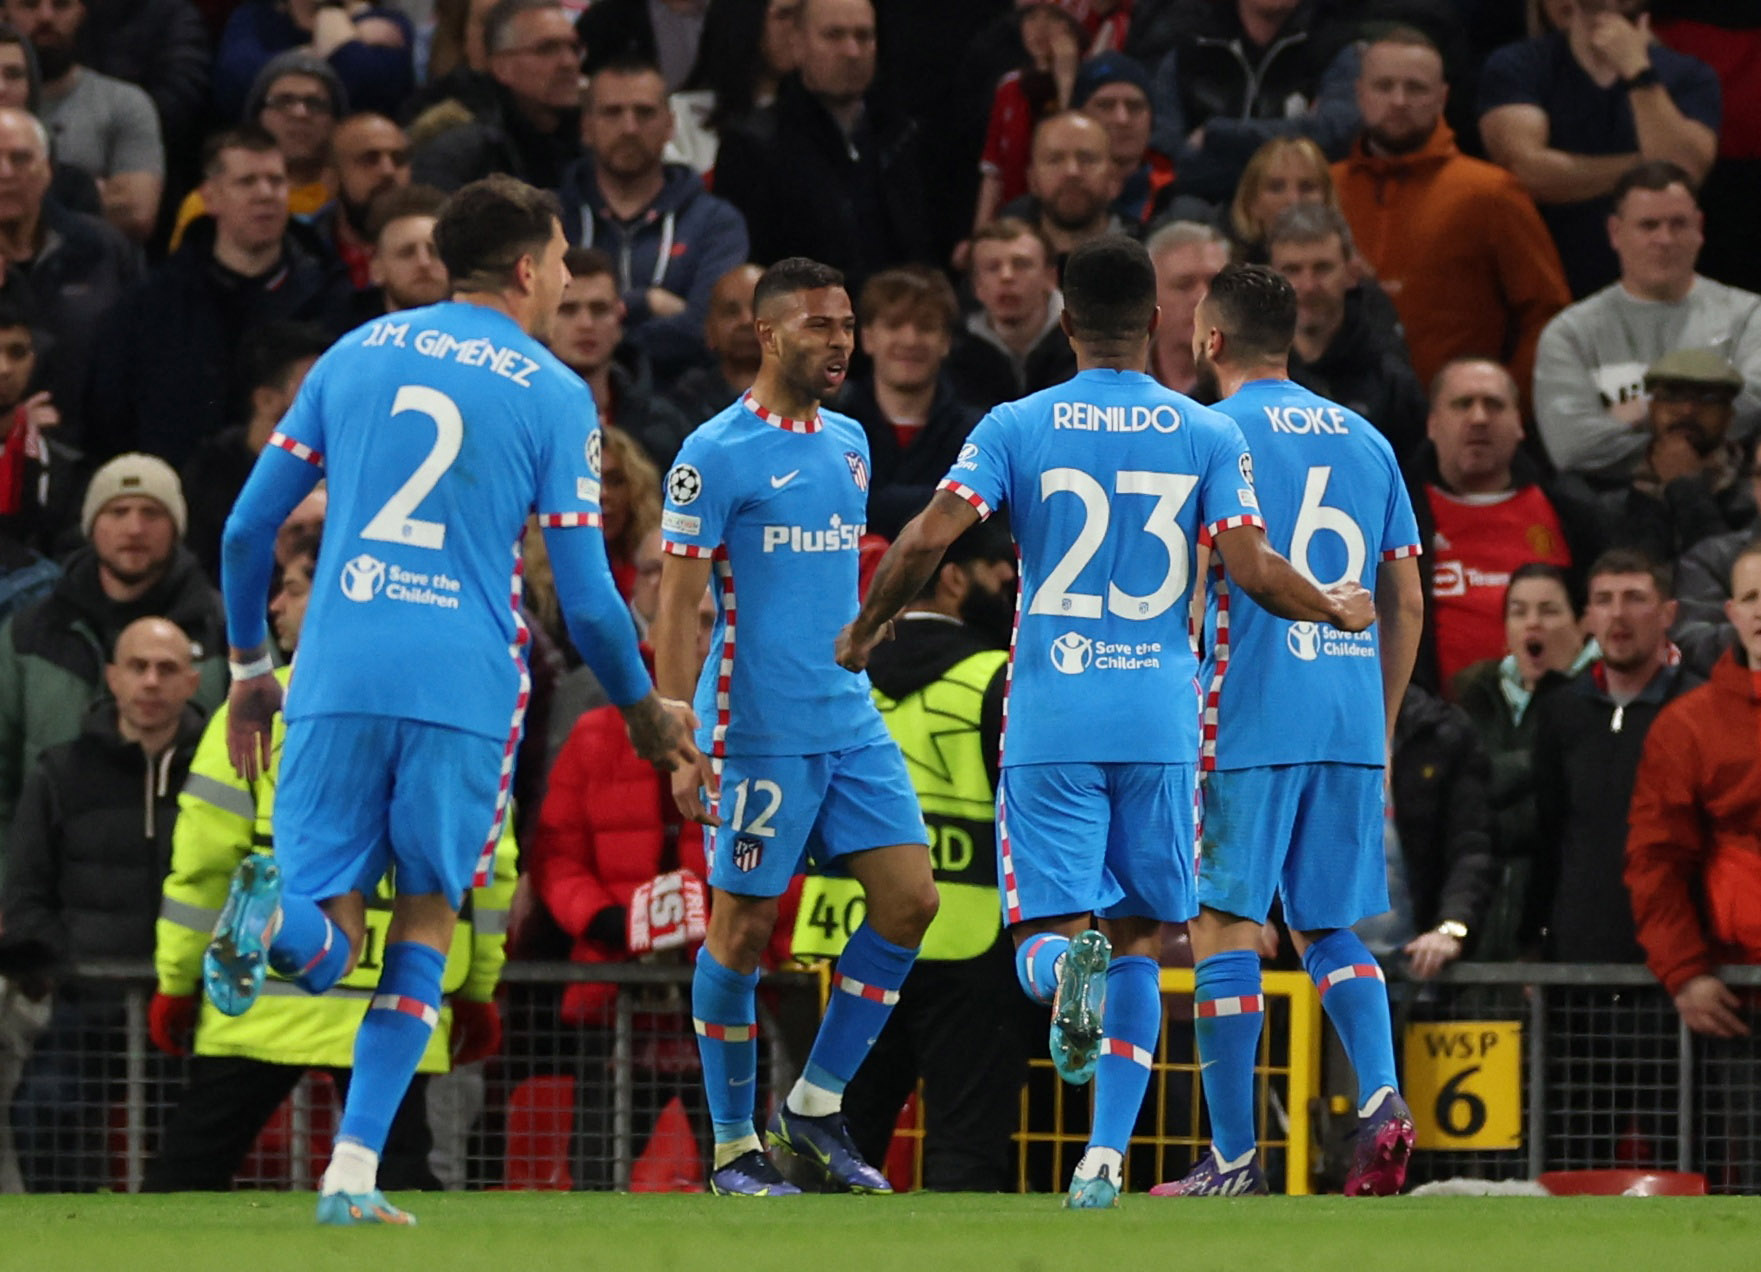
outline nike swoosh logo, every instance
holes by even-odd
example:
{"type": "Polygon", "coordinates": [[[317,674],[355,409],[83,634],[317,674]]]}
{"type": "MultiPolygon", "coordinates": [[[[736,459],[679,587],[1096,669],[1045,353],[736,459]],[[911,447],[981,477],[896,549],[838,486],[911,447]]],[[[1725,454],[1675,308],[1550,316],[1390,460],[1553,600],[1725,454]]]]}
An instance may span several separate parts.
{"type": "Polygon", "coordinates": [[[743,1079],[739,1079],[729,1078],[728,1085],[737,1087],[750,1084],[754,1081],[754,1077],[750,1077],[743,1079]]]}
{"type": "Polygon", "coordinates": [[[800,471],[798,468],[780,476],[771,476],[769,480],[773,489],[777,489],[783,487],[796,477],[800,471]]]}

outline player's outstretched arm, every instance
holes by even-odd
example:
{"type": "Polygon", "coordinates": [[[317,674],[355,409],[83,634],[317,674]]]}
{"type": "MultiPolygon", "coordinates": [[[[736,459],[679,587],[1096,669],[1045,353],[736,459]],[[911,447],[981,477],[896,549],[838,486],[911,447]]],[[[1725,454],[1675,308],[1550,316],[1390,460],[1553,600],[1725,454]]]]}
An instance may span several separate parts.
{"type": "Polygon", "coordinates": [[[838,663],[854,673],[863,670],[874,647],[891,634],[891,623],[905,605],[918,596],[936,569],[949,545],[979,519],[979,512],[964,499],[948,490],[937,490],[929,505],[906,526],[887,550],[870,583],[867,597],[857,617],[838,635],[835,652],[838,663]]]}
{"type": "Polygon", "coordinates": [[[1375,608],[1380,629],[1379,652],[1385,703],[1385,724],[1389,757],[1392,753],[1395,722],[1409,682],[1421,638],[1424,610],[1422,581],[1417,557],[1407,557],[1383,562],[1378,570],[1375,595],[1375,608]]]}
{"type": "Polygon", "coordinates": [[[1364,631],[1375,621],[1376,611],[1370,593],[1355,581],[1321,589],[1300,574],[1288,560],[1271,547],[1262,528],[1248,524],[1217,532],[1212,545],[1222,557],[1229,578],[1263,608],[1279,617],[1294,621],[1325,622],[1342,631],[1364,631]]]}
{"type": "MultiPolygon", "coordinates": [[[[702,661],[698,655],[698,612],[708,585],[713,562],[708,558],[680,556],[669,553],[663,557],[657,613],[648,635],[654,653],[657,683],[662,700],[693,727],[698,723],[689,706],[702,661]]],[[[713,811],[719,799],[714,772],[707,758],[696,751],[693,763],[673,769],[672,791],[682,816],[705,825],[720,825],[713,811]]]]}

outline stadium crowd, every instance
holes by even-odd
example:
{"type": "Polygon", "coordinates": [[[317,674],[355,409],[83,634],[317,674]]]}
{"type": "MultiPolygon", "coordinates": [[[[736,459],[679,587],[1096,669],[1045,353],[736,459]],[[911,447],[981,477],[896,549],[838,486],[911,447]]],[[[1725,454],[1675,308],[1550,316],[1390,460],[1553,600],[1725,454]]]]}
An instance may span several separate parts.
{"type": "MultiPolygon", "coordinates": [[[[227,511],[314,361],[345,330],[449,296],[432,229],[447,193],[493,172],[559,192],[572,251],[551,350],[591,386],[602,419],[604,541],[639,632],[657,609],[663,476],[692,428],[750,387],[760,363],[751,305],[760,267],[801,254],[843,270],[860,318],[860,364],[835,407],[861,422],[871,449],[868,532],[877,551],[921,508],[987,410],[1073,374],[1058,282],[1069,252],[1108,234],[1141,237],[1157,269],[1161,310],[1149,371],[1168,388],[1194,393],[1193,310],[1227,261],[1267,263],[1293,282],[1300,306],[1292,378],[1370,419],[1396,448],[1424,537],[1425,639],[1392,756],[1389,862],[1394,909],[1375,924],[1374,948],[1419,981],[1462,959],[1648,964],[1694,1032],[1734,1039],[1750,1017],[1715,968],[1761,960],[1761,879],[1754,866],[1760,668],[1761,257],[1749,228],[1761,186],[1761,4],[1715,0],[593,0],[0,0],[0,1190],[96,1187],[66,1163],[116,1059],[83,1042],[120,1027],[121,991],[70,974],[93,960],[155,962],[152,1041],[198,1060],[147,1185],[213,1188],[305,1067],[348,1075],[323,1004],[291,1001],[233,1023],[202,1011],[190,940],[212,927],[229,864],[270,842],[268,807],[203,736],[225,695],[218,545],[227,511]]],[[[538,535],[524,559],[534,699],[515,775],[518,882],[476,896],[430,1072],[500,1053],[501,1081],[567,1071],[602,1094],[612,1046],[609,987],[496,987],[503,959],[682,960],[689,933],[652,930],[648,899],[704,874],[702,836],[635,752],[563,627],[538,535]],[[568,1040],[554,1055],[523,1055],[514,1041],[547,1030],[568,1040]]],[[[872,678],[907,756],[928,695],[971,725],[972,762],[921,790],[944,904],[885,1042],[851,1089],[852,1126],[873,1159],[920,1072],[946,1121],[925,1166],[930,1187],[1003,1189],[1015,1100],[935,1062],[953,1044],[994,1077],[1022,1070],[1037,1024],[990,1000],[1015,1001],[988,814],[1014,578],[1011,546],[992,534],[953,552],[872,678]]],[[[283,528],[273,627],[291,657],[324,519],[318,494],[283,528]]],[[[658,1040],[640,1059],[702,1124],[688,1020],[664,995],[640,1007],[658,1040]]],[[[771,958],[836,955],[850,918],[836,881],[810,881],[771,958]]],[[[395,1132],[410,1180],[427,1182],[421,1084],[395,1132]]],[[[575,1134],[609,1135],[589,1093],[575,1134]]]]}

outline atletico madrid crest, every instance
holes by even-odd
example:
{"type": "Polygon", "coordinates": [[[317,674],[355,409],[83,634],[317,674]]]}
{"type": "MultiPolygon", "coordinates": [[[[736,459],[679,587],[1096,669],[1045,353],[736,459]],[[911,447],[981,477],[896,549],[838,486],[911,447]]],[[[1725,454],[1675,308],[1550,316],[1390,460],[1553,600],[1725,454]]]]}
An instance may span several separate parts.
{"type": "Polygon", "coordinates": [[[860,491],[866,492],[869,484],[868,470],[866,462],[862,455],[854,451],[846,451],[845,458],[855,484],[860,491]]]}
{"type": "Polygon", "coordinates": [[[739,872],[750,872],[761,864],[763,853],[763,841],[755,836],[747,835],[738,835],[735,839],[731,856],[731,863],[739,872]]]}

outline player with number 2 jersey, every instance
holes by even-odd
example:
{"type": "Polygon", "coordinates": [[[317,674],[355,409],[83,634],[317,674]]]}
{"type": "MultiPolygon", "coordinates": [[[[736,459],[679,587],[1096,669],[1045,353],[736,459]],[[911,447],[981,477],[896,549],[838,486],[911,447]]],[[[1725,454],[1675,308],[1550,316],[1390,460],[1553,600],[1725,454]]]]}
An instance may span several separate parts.
{"type": "Polygon", "coordinates": [[[1325,595],[1266,546],[1248,451],[1233,421],[1157,384],[1143,371],[1156,318],[1154,269],[1140,244],[1109,238],[1077,249],[1066,266],[1064,324],[1077,354],[1079,374],[1062,385],[994,409],[975,429],[928,510],[903,531],[876,573],[860,616],[841,640],[841,662],[858,668],[889,618],[919,589],[947,545],[976,518],[1007,508],[1020,551],[1021,588],[1006,710],[997,817],[1003,906],[1017,944],[1017,975],[1030,998],[1054,1004],[1050,1051],[1065,1080],[1097,1083],[1091,1140],[1073,1178],[1066,1204],[1090,1208],[1116,1204],[1124,1154],[1145,1091],[1160,1025],[1159,964],[1161,924],[1192,918],[1199,707],[1188,610],[1200,533],[1210,534],[1231,571],[1269,606],[1294,618],[1360,628],[1369,622],[1368,598],[1354,584],[1325,595]]]}
{"type": "Polygon", "coordinates": [[[1360,1081],[1362,1128],[1348,1194],[1398,1191],[1412,1142],[1412,1123],[1395,1087],[1388,1009],[1379,967],[1349,925],[1388,908],[1383,831],[1383,785],[1388,743],[1416,650],[1420,611],[1417,526],[1391,447],[1369,421],[1289,381],[1286,363],[1295,328],[1295,296],[1287,279],[1263,267],[1230,267],[1219,274],[1198,309],[1194,359],[1226,395],[1217,408],[1238,422],[1251,447],[1270,538],[1304,576],[1321,586],[1359,584],[1376,595],[1377,628],[1353,633],[1324,622],[1293,622],[1240,595],[1220,571],[1211,583],[1206,622],[1203,834],[1198,869],[1199,916],[1188,926],[1197,962],[1195,1004],[1203,1080],[1213,1124],[1213,1147],[1184,1179],[1163,1187],[1177,1196],[1265,1191],[1255,1152],[1252,1081],[1263,1011],[1257,942],[1275,895],[1360,1081]]]}

